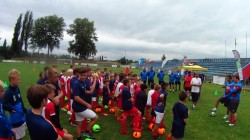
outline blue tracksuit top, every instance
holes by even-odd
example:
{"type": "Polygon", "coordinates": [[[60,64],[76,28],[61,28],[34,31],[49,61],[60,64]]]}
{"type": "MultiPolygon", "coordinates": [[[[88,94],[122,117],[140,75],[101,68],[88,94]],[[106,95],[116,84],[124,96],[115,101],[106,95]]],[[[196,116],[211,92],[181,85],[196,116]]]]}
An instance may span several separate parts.
{"type": "Polygon", "coordinates": [[[174,76],[175,82],[180,82],[181,74],[179,72],[175,72],[177,73],[174,73],[174,76]]]}
{"type": "Polygon", "coordinates": [[[26,110],[23,105],[23,102],[21,97],[20,90],[18,87],[13,87],[9,86],[6,90],[4,94],[3,101],[3,105],[4,109],[9,111],[10,113],[10,122],[14,128],[21,126],[26,120],[25,119],[25,114],[26,110]],[[14,110],[15,112],[11,111],[14,110]]]}
{"type": "Polygon", "coordinates": [[[157,75],[157,76],[159,80],[160,81],[164,81],[164,77],[165,75],[163,71],[160,71],[157,75]]]}
{"type": "Polygon", "coordinates": [[[11,129],[11,124],[10,124],[8,119],[7,118],[3,109],[2,100],[1,98],[0,101],[0,125],[1,123],[0,128],[0,138],[8,138],[12,136],[13,134],[12,130],[11,129]]]}
{"type": "Polygon", "coordinates": [[[240,96],[242,88],[242,83],[240,82],[236,83],[235,84],[231,89],[230,87],[230,93],[225,96],[225,97],[235,101],[239,101],[240,100],[240,96]]]}
{"type": "Polygon", "coordinates": [[[147,75],[149,80],[153,80],[155,75],[155,72],[152,70],[151,70],[147,72],[147,75]]]}
{"type": "Polygon", "coordinates": [[[146,71],[142,71],[140,74],[140,76],[143,81],[147,81],[147,72],[146,71]]]}

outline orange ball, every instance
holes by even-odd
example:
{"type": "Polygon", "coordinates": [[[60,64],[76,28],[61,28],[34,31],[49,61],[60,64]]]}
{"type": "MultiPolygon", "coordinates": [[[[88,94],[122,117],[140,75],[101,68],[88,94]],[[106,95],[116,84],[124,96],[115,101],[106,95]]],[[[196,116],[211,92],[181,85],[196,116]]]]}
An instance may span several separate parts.
{"type": "Polygon", "coordinates": [[[165,128],[158,128],[158,134],[163,135],[165,132],[165,128]]]}
{"type": "Polygon", "coordinates": [[[64,108],[67,110],[69,110],[69,108],[68,103],[64,108]]]}
{"type": "Polygon", "coordinates": [[[135,131],[134,133],[133,131],[133,137],[137,139],[141,138],[142,135],[141,132],[139,132],[135,131]]]}
{"type": "Polygon", "coordinates": [[[98,113],[102,111],[101,108],[97,108],[94,110],[98,113]]]}
{"type": "Polygon", "coordinates": [[[115,111],[115,109],[114,108],[110,108],[109,112],[112,113],[116,112],[115,111]]]}
{"type": "Polygon", "coordinates": [[[153,122],[152,124],[151,122],[148,126],[149,129],[152,130],[154,126],[153,122]]]}

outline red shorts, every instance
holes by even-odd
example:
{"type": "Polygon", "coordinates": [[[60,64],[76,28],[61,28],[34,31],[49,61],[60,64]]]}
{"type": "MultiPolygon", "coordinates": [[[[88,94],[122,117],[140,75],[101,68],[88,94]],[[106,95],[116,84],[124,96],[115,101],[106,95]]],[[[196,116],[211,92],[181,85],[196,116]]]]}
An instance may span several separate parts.
{"type": "Polygon", "coordinates": [[[123,116],[133,116],[138,113],[139,110],[135,107],[133,107],[133,108],[129,110],[123,111],[123,116]]]}
{"type": "Polygon", "coordinates": [[[57,134],[62,137],[64,137],[65,132],[57,128],[56,127],[57,134]]]}

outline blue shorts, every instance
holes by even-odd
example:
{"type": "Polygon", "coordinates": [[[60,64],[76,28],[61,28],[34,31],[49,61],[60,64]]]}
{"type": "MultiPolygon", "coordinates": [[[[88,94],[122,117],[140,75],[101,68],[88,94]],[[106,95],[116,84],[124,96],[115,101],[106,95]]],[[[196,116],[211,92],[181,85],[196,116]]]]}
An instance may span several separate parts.
{"type": "Polygon", "coordinates": [[[178,126],[172,125],[172,128],[171,133],[173,137],[178,138],[183,138],[184,136],[184,134],[185,126],[178,126]]]}

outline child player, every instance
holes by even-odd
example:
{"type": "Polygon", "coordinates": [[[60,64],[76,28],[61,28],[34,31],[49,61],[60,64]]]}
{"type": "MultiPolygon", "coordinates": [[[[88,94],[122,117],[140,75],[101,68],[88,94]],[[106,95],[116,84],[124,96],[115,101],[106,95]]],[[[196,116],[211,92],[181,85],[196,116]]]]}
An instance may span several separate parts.
{"type": "Polygon", "coordinates": [[[10,112],[10,121],[12,125],[13,130],[15,134],[16,140],[21,139],[25,136],[26,122],[25,116],[26,110],[24,107],[19,87],[20,81],[20,73],[19,71],[15,69],[11,69],[9,72],[8,76],[10,84],[9,85],[4,94],[3,101],[3,105],[4,109],[10,112]]]}
{"type": "Polygon", "coordinates": [[[29,88],[27,92],[27,97],[30,104],[32,108],[30,109],[32,110],[28,110],[26,115],[27,119],[27,125],[29,133],[31,140],[61,140],[61,138],[57,133],[55,129],[51,123],[42,116],[42,111],[44,107],[45,107],[47,103],[48,91],[45,86],[39,85],[34,85],[29,88]]]}
{"type": "Polygon", "coordinates": [[[8,120],[3,109],[2,104],[2,100],[4,93],[3,95],[4,91],[4,84],[0,79],[0,125],[1,123],[0,128],[0,140],[12,140],[12,136],[14,135],[13,131],[11,129],[11,125],[8,120]]]}
{"type": "Polygon", "coordinates": [[[102,110],[104,116],[105,116],[109,115],[104,112],[105,111],[104,107],[107,106],[108,106],[108,104],[111,98],[110,93],[109,84],[109,80],[108,79],[104,79],[103,84],[104,82],[103,91],[103,103],[102,101],[103,105],[102,110]]]}
{"type": "Polygon", "coordinates": [[[212,110],[212,112],[216,113],[214,112],[216,112],[219,105],[219,103],[225,104],[224,105],[226,108],[227,106],[227,111],[225,117],[224,115],[223,119],[227,119],[228,117],[229,111],[229,107],[228,109],[230,102],[230,101],[229,97],[225,98],[226,95],[229,94],[230,90],[230,87],[231,89],[234,85],[235,84],[232,80],[232,76],[230,75],[229,74],[226,78],[227,82],[226,80],[225,87],[225,89],[223,97],[220,97],[217,101],[216,99],[215,106],[212,110]]]}
{"type": "MultiPolygon", "coordinates": [[[[55,128],[57,132],[57,134],[63,138],[64,139],[69,140],[73,140],[73,136],[70,134],[69,134],[67,130],[62,128],[60,124],[60,120],[57,119],[56,114],[55,107],[54,103],[49,100],[48,100],[46,105],[45,108],[45,118],[51,122],[55,128]]],[[[51,84],[45,84],[45,86],[49,93],[49,98],[53,97],[55,93],[53,92],[56,90],[55,86],[54,86],[51,84]]]]}
{"type": "Polygon", "coordinates": [[[185,126],[187,122],[188,116],[188,108],[183,104],[187,101],[187,97],[188,97],[186,92],[183,91],[179,93],[179,101],[174,104],[172,111],[174,116],[173,117],[172,127],[171,134],[173,140],[183,139],[184,135],[185,126]]]}
{"type": "MultiPolygon", "coordinates": [[[[93,93],[94,88],[91,88],[91,90],[87,90],[85,86],[85,81],[87,77],[87,71],[85,68],[81,68],[79,71],[79,76],[78,80],[74,83],[73,88],[73,96],[74,98],[72,106],[73,110],[75,113],[76,121],[77,125],[76,128],[77,140],[82,140],[81,136],[82,120],[83,122],[84,118],[91,119],[91,121],[89,122],[87,127],[84,133],[83,132],[83,136],[91,139],[95,139],[95,138],[90,132],[94,124],[96,124],[98,117],[96,114],[96,113],[91,110],[92,108],[91,103],[90,103],[86,100],[86,96],[93,93]]],[[[96,82],[96,76],[94,73],[93,78],[93,86],[95,86],[96,82]]]]}
{"type": "Polygon", "coordinates": [[[133,129],[135,131],[142,131],[142,122],[141,113],[137,108],[133,106],[132,102],[134,102],[134,100],[131,95],[130,90],[128,89],[130,85],[130,80],[128,79],[124,79],[123,82],[124,88],[122,90],[122,100],[123,118],[121,120],[121,129],[120,133],[123,134],[128,134],[130,133],[126,130],[126,126],[127,116],[131,115],[135,115],[134,116],[132,123],[133,129]]]}
{"type": "Polygon", "coordinates": [[[141,112],[141,116],[145,117],[144,116],[144,111],[146,106],[147,100],[147,93],[146,95],[147,85],[145,84],[141,84],[140,86],[141,88],[141,92],[140,90],[136,97],[135,103],[135,107],[141,112]]]}
{"type": "Polygon", "coordinates": [[[153,131],[152,132],[152,137],[155,139],[159,138],[158,137],[158,131],[157,131],[160,125],[160,124],[163,120],[164,115],[165,111],[166,101],[168,94],[167,92],[168,84],[164,82],[161,85],[161,90],[158,97],[157,102],[157,104],[154,110],[156,115],[156,120],[153,131]]]}
{"type": "Polygon", "coordinates": [[[146,120],[148,123],[150,119],[149,115],[150,117],[149,112],[150,114],[150,109],[152,106],[152,101],[151,97],[155,90],[154,89],[155,84],[153,83],[151,83],[150,87],[152,88],[148,91],[147,98],[146,109],[145,114],[146,120]]]}

